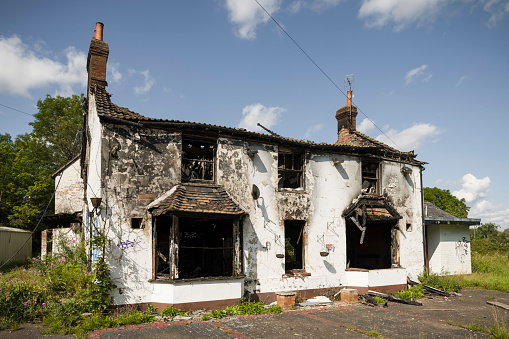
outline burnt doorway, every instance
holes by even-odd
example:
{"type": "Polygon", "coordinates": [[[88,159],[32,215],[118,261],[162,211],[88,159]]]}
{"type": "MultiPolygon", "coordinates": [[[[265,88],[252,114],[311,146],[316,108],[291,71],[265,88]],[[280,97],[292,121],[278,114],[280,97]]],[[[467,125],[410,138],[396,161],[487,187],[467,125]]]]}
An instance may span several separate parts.
{"type": "Polygon", "coordinates": [[[285,271],[304,269],[304,237],[305,239],[304,229],[306,222],[298,220],[284,220],[285,242],[285,271]]]}
{"type": "Polygon", "coordinates": [[[347,253],[347,268],[376,269],[382,269],[391,268],[392,230],[394,223],[367,223],[365,227],[364,236],[358,226],[351,222],[346,222],[347,253]]]}

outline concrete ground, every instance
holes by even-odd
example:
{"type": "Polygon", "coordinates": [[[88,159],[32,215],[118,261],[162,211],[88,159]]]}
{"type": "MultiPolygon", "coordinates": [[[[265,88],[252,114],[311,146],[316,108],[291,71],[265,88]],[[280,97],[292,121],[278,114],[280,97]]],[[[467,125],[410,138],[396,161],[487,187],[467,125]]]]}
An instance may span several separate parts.
{"type": "MultiPolygon", "coordinates": [[[[240,316],[207,321],[195,320],[185,320],[151,323],[98,330],[87,335],[89,339],[138,338],[193,338],[266,338],[270,337],[285,338],[307,337],[320,338],[367,338],[368,334],[377,335],[386,338],[489,338],[488,334],[468,330],[460,326],[479,325],[491,327],[496,319],[509,328],[509,311],[504,309],[488,305],[486,301],[494,301],[509,305],[509,293],[472,289],[463,291],[461,297],[456,296],[448,298],[438,296],[422,299],[423,306],[414,306],[389,302],[388,307],[372,307],[360,304],[350,304],[338,303],[322,307],[318,306],[301,308],[278,315],[240,316]]],[[[47,336],[23,335],[24,329],[12,332],[0,331],[0,338],[46,338],[47,336]]],[[[62,339],[69,336],[57,336],[62,339]]]]}

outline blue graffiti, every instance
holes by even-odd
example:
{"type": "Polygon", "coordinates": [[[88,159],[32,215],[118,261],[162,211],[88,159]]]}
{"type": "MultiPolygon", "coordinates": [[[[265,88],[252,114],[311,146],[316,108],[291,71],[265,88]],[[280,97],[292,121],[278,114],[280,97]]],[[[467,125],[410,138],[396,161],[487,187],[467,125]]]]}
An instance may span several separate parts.
{"type": "Polygon", "coordinates": [[[136,241],[136,239],[135,239],[132,241],[128,240],[124,241],[120,241],[118,245],[117,245],[120,249],[125,250],[131,249],[137,247],[135,246],[140,246],[141,241],[136,241]]]}

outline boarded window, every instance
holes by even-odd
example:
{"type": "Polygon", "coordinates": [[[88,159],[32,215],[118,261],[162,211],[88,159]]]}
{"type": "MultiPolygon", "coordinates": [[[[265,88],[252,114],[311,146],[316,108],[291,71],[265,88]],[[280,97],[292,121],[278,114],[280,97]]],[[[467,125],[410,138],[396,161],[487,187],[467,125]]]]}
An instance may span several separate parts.
{"type": "Polygon", "coordinates": [[[284,220],[285,234],[285,269],[286,271],[298,269],[304,269],[304,240],[305,236],[304,231],[305,221],[291,220],[284,220]]]}
{"type": "Polygon", "coordinates": [[[294,189],[303,187],[303,152],[279,152],[278,157],[278,180],[279,178],[278,187],[280,189],[285,188],[289,188],[294,189]]]}
{"type": "Polygon", "coordinates": [[[182,143],[182,181],[214,181],[214,159],[216,142],[211,140],[198,140],[183,138],[182,143]]]}
{"type": "Polygon", "coordinates": [[[364,161],[363,159],[362,164],[362,194],[379,194],[379,162],[364,161]]]}

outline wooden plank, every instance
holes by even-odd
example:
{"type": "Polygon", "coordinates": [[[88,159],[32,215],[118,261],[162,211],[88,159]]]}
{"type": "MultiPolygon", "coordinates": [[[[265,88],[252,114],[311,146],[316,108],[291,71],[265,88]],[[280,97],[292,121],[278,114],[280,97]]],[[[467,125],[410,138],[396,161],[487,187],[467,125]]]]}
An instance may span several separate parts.
{"type": "Polygon", "coordinates": [[[389,301],[396,302],[413,305],[416,306],[422,306],[422,303],[416,301],[410,300],[405,299],[397,296],[383,293],[375,291],[369,290],[368,289],[368,294],[369,294],[381,297],[386,299],[389,301]]]}
{"type": "Polygon", "coordinates": [[[444,296],[448,296],[447,297],[451,296],[451,294],[447,292],[437,289],[427,285],[423,285],[424,289],[428,291],[429,292],[437,294],[444,296]]]}
{"type": "Polygon", "coordinates": [[[486,303],[490,305],[494,306],[507,310],[509,310],[509,305],[494,301],[487,301],[486,303]]]}

